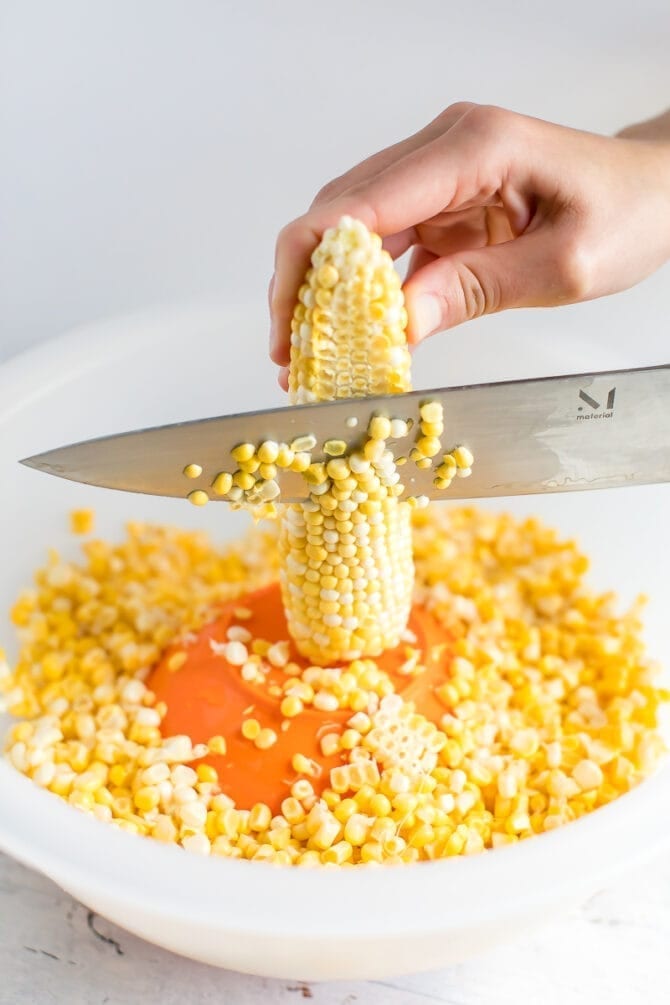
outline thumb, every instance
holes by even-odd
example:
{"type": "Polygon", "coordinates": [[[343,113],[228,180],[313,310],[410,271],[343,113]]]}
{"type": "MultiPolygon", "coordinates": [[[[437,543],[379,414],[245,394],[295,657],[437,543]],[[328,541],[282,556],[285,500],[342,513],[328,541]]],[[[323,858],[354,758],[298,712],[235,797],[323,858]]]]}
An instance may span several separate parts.
{"type": "Polygon", "coordinates": [[[484,315],[511,308],[557,304],[569,299],[562,293],[560,278],[563,271],[551,250],[554,242],[551,236],[538,231],[503,243],[435,259],[417,269],[406,282],[404,289],[409,321],[408,326],[409,341],[415,344],[435,333],[484,315]]]}

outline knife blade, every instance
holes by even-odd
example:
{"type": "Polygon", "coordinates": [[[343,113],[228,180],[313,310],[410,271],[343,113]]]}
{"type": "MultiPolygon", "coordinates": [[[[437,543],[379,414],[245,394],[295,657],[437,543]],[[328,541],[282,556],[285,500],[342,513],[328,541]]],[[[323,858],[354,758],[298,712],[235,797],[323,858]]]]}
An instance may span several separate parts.
{"type": "MultiPolygon", "coordinates": [[[[112,435],[64,446],[21,460],[24,465],[81,483],[139,493],[185,498],[194,488],[208,489],[218,472],[236,467],[228,452],[241,442],[291,441],[297,436],[313,434],[320,445],[328,439],[341,439],[355,449],[374,414],[413,420],[414,427],[404,439],[387,441],[395,457],[408,454],[418,433],[418,406],[427,401],[440,401],[444,411],[444,449],[466,444],[476,458],[471,478],[455,480],[445,494],[433,486],[434,469],[419,470],[410,462],[400,469],[406,493],[457,499],[585,490],[670,482],[670,364],[659,366],[417,391],[396,395],[347,399],[202,419],[112,435]],[[189,464],[200,464],[203,473],[196,479],[186,479],[182,470],[189,464]]],[[[277,475],[285,503],[307,498],[310,489],[301,476],[286,471],[277,475]]],[[[323,454],[313,450],[313,460],[323,459],[323,454]]]]}

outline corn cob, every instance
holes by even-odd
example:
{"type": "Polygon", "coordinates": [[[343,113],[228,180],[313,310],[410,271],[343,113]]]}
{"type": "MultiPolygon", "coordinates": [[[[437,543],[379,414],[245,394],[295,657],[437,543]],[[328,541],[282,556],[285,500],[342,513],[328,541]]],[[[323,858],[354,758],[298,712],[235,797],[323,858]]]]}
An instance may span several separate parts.
{"type": "MultiPolygon", "coordinates": [[[[301,653],[315,663],[328,664],[376,655],[398,644],[409,617],[413,584],[410,506],[398,499],[398,479],[391,455],[385,449],[388,420],[371,423],[372,443],[361,453],[312,467],[313,490],[308,502],[283,507],[280,536],[281,586],[289,629],[301,653]]],[[[312,257],[312,265],[301,288],[292,323],[289,393],[292,404],[410,391],[410,361],[405,332],[407,318],[399,277],[378,236],[370,233],[363,224],[344,216],[337,227],[327,231],[312,257]]]]}

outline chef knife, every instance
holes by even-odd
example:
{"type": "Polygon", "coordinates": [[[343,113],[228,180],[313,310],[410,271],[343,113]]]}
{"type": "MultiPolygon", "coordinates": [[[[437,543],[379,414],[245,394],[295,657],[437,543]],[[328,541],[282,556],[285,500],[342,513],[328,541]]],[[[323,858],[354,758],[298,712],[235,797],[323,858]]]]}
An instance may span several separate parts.
{"type": "MultiPolygon", "coordinates": [[[[435,468],[419,470],[410,462],[399,469],[407,494],[456,499],[600,489],[670,481],[670,364],[660,366],[418,391],[389,396],[354,398],[202,419],[112,435],[57,448],[22,460],[23,464],[76,482],[139,493],[183,498],[198,487],[207,491],[218,472],[236,468],[229,452],[240,442],[259,444],[266,439],[289,443],[299,436],[314,434],[319,447],[312,451],[313,461],[324,458],[320,447],[328,439],[343,439],[350,449],[360,443],[372,415],[413,420],[408,436],[386,443],[395,456],[407,456],[419,432],[419,406],[433,400],[443,405],[445,433],[442,438],[445,451],[465,444],[476,457],[470,478],[454,480],[446,493],[434,487],[435,468]],[[185,478],[184,468],[192,463],[203,468],[197,479],[185,478]]],[[[279,472],[282,502],[306,499],[311,488],[299,474],[279,472]]]]}

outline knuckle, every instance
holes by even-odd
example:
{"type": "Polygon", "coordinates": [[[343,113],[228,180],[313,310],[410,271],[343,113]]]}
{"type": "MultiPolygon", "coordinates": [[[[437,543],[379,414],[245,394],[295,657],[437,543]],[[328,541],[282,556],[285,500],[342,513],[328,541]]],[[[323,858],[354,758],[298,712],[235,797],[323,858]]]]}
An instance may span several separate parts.
{"type": "Polygon", "coordinates": [[[567,241],[563,241],[557,251],[554,267],[559,289],[563,299],[574,302],[580,301],[588,298],[593,288],[593,276],[594,268],[591,254],[584,242],[578,235],[567,241]]]}
{"type": "Polygon", "coordinates": [[[478,270],[465,263],[460,263],[458,270],[458,279],[463,302],[463,320],[472,320],[487,314],[495,313],[501,306],[501,295],[499,287],[493,277],[479,274],[478,270]]]}
{"type": "Polygon", "coordinates": [[[516,116],[512,113],[495,105],[475,105],[467,113],[464,118],[469,130],[476,132],[483,141],[498,139],[509,132],[514,126],[516,116]]]}
{"type": "Polygon", "coordinates": [[[279,254],[286,249],[290,249],[297,229],[298,224],[298,220],[293,220],[282,227],[278,233],[276,240],[276,245],[277,253],[279,254]]]}
{"type": "Polygon", "coordinates": [[[312,207],[318,206],[331,201],[337,197],[340,193],[341,183],[339,177],[328,182],[320,188],[312,202],[312,207]]]}
{"type": "MultiPolygon", "coordinates": [[[[281,264],[291,260],[300,253],[304,239],[305,221],[305,217],[300,217],[285,225],[279,232],[276,240],[275,255],[275,269],[281,264]]],[[[275,288],[274,292],[276,292],[276,283],[275,288]]]]}
{"type": "Polygon", "coordinates": [[[437,117],[438,121],[443,120],[453,121],[456,118],[461,117],[477,107],[475,103],[467,101],[459,101],[450,105],[442,112],[437,117]]]}

